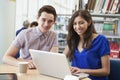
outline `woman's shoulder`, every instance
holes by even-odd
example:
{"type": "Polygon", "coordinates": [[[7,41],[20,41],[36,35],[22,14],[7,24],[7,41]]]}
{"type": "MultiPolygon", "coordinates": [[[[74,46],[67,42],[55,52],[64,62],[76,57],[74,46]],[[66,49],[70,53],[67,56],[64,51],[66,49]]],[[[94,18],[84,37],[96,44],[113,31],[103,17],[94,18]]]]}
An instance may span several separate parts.
{"type": "Polygon", "coordinates": [[[101,43],[99,44],[104,43],[108,42],[108,40],[104,35],[100,34],[95,34],[97,35],[94,35],[93,43],[101,43]]]}
{"type": "Polygon", "coordinates": [[[96,39],[97,39],[100,40],[98,39],[103,40],[107,40],[106,36],[105,36],[101,34],[94,34],[93,36],[93,40],[96,39]]]}

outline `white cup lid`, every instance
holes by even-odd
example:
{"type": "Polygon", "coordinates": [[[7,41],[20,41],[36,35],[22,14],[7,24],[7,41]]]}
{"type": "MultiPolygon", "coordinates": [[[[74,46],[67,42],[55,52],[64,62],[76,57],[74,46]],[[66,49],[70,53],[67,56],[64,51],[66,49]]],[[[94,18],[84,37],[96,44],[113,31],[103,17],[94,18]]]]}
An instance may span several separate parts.
{"type": "Polygon", "coordinates": [[[30,62],[20,62],[17,64],[28,64],[30,62]]]}
{"type": "Polygon", "coordinates": [[[76,76],[70,75],[66,75],[64,79],[65,80],[78,80],[80,79],[76,76]]]}

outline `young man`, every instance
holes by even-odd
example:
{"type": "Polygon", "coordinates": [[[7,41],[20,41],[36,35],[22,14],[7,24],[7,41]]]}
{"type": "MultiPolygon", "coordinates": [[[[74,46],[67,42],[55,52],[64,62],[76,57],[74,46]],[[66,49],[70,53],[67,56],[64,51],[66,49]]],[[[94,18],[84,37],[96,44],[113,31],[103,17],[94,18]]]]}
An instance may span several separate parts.
{"type": "Polygon", "coordinates": [[[51,31],[50,30],[50,29],[54,23],[55,23],[56,19],[57,16],[56,11],[53,7],[49,5],[46,5],[41,8],[40,9],[38,12],[37,20],[38,24],[38,27],[32,28],[27,29],[20,32],[12,43],[11,45],[6,52],[3,58],[3,62],[11,65],[18,66],[18,62],[22,61],[26,61],[29,62],[29,68],[35,68],[35,67],[32,61],[29,51],[29,49],[33,49],[42,50],[56,52],[58,52],[58,45],[57,34],[55,32],[51,31]],[[20,49],[20,57],[17,59],[14,57],[17,53],[20,49]]]}

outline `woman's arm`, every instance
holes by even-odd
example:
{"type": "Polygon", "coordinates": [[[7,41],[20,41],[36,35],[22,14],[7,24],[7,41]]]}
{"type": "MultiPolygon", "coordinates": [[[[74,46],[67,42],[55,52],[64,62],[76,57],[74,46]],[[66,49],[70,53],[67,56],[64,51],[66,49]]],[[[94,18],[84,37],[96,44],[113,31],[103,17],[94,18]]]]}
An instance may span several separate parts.
{"type": "Polygon", "coordinates": [[[68,45],[67,45],[64,50],[63,53],[64,54],[67,56],[69,52],[69,48],[68,45]]]}
{"type": "Polygon", "coordinates": [[[84,73],[85,73],[95,76],[105,76],[109,75],[110,71],[110,64],[109,55],[106,55],[101,58],[101,62],[102,68],[98,69],[81,69],[76,67],[72,67],[71,70],[71,72],[75,74],[83,72],[84,73]]]}

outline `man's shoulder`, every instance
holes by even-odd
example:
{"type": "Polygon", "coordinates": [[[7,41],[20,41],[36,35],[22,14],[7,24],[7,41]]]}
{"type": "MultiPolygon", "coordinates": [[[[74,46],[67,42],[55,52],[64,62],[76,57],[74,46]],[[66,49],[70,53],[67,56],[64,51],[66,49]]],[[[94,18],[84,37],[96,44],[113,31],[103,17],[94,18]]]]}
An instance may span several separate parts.
{"type": "Polygon", "coordinates": [[[23,33],[27,34],[30,33],[35,33],[36,31],[36,29],[34,28],[27,28],[29,29],[25,29],[24,28],[23,33]]]}

